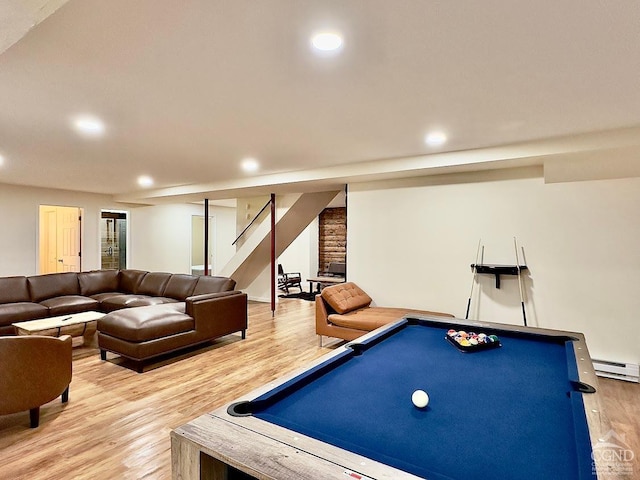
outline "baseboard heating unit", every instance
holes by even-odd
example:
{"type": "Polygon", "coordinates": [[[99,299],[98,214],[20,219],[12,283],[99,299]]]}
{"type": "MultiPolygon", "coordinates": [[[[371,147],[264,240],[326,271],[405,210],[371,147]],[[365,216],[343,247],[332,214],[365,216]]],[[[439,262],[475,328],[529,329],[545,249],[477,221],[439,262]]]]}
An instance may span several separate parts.
{"type": "Polygon", "coordinates": [[[640,383],[640,368],[639,364],[621,363],[593,359],[593,363],[596,375],[603,377],[622,380],[631,382],[640,383]]]}

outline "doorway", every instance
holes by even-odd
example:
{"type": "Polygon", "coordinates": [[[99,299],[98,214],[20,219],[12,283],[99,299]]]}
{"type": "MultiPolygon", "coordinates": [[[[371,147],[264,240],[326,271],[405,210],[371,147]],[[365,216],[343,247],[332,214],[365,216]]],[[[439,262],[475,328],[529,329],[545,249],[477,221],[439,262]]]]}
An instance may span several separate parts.
{"type": "Polygon", "coordinates": [[[118,211],[107,211],[103,210],[101,213],[100,228],[101,268],[102,269],[111,269],[122,270],[127,268],[127,213],[118,211]]]}
{"type": "Polygon", "coordinates": [[[81,228],[82,210],[78,207],[70,207],[46,205],[40,205],[39,210],[39,274],[66,272],[81,272],[81,228]]]}
{"type": "MultiPolygon", "coordinates": [[[[191,275],[204,275],[204,268],[205,264],[204,257],[204,216],[194,215],[192,218],[192,233],[191,256],[191,275]]],[[[209,275],[213,274],[214,270],[214,248],[215,228],[215,217],[210,216],[208,219],[209,225],[208,259],[209,269],[209,275]]]]}

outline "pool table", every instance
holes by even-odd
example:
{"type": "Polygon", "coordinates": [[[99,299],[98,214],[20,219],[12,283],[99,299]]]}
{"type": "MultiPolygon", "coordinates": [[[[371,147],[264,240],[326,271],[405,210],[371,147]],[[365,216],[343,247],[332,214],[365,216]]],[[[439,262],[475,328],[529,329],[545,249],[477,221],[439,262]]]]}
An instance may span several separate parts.
{"type": "Polygon", "coordinates": [[[341,346],[305,368],[265,386],[212,413],[196,419],[172,432],[172,461],[174,478],[252,478],[283,479],[287,478],[394,479],[425,478],[433,480],[508,479],[595,479],[591,448],[609,429],[596,391],[597,382],[583,335],[578,333],[464,320],[409,316],[341,346]],[[497,336],[500,343],[489,348],[460,349],[446,337],[449,330],[484,333],[497,336]],[[411,401],[412,393],[420,388],[430,395],[427,407],[418,409],[411,401]]]}

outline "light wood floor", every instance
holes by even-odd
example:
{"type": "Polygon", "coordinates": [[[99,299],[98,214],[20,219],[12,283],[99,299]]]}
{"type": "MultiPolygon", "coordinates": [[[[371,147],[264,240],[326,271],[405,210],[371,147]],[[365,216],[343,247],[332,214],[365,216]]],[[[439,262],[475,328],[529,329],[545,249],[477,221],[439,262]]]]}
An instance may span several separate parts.
{"type": "MultiPolygon", "coordinates": [[[[63,405],[57,400],[42,407],[40,428],[29,429],[28,412],[0,417],[0,479],[54,480],[59,479],[170,479],[170,430],[212,410],[292,370],[329,351],[331,347],[318,348],[314,328],[314,308],[312,302],[282,299],[275,315],[272,319],[268,304],[251,303],[247,339],[243,341],[237,335],[228,336],[208,347],[153,365],[142,374],[121,366],[122,359],[110,354],[107,362],[101,362],[96,347],[81,347],[74,349],[73,379],[68,404],[63,405]]],[[[607,412],[617,433],[626,434],[626,440],[635,453],[634,478],[640,478],[640,385],[602,379],[599,388],[604,395],[607,412]]]]}

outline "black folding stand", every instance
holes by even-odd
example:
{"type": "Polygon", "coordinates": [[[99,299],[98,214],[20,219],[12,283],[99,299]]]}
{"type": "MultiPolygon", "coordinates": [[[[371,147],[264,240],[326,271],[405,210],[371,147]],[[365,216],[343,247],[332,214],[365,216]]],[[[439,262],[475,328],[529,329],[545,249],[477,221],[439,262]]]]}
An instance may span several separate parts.
{"type": "Polygon", "coordinates": [[[478,274],[491,274],[495,276],[495,284],[496,288],[500,289],[500,275],[512,275],[517,276],[519,272],[518,271],[518,267],[521,271],[529,269],[526,265],[506,265],[484,264],[471,264],[471,268],[475,270],[478,274]]]}

